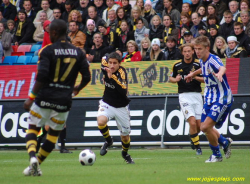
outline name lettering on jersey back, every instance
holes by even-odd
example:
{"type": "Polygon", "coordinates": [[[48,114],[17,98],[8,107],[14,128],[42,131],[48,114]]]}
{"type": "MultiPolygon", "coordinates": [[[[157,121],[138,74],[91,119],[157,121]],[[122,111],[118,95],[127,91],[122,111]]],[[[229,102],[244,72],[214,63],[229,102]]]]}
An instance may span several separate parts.
{"type": "Polygon", "coordinates": [[[54,49],[55,55],[75,55],[76,56],[77,55],[77,51],[74,49],[54,49]]]}

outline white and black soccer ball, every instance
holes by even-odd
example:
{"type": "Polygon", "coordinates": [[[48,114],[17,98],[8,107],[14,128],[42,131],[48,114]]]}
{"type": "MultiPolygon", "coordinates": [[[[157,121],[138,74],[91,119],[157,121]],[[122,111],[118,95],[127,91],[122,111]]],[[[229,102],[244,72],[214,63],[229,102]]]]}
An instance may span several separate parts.
{"type": "Polygon", "coordinates": [[[81,151],[79,155],[79,161],[82,165],[87,166],[91,166],[95,163],[96,159],[96,156],[94,152],[89,149],[84,149],[86,150],[81,151]]]}

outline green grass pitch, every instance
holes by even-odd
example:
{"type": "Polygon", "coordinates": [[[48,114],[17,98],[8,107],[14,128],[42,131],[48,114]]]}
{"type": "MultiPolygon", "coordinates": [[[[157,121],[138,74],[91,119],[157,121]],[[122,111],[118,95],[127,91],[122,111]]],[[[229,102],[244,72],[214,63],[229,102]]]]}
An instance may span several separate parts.
{"type": "Polygon", "coordinates": [[[57,151],[53,151],[41,166],[43,174],[41,177],[28,177],[23,176],[22,171],[29,165],[27,151],[5,150],[0,150],[0,184],[87,184],[162,184],[209,183],[250,184],[250,153],[249,148],[245,149],[232,149],[232,154],[230,159],[224,159],[223,162],[215,163],[203,163],[211,154],[210,149],[203,149],[203,155],[197,157],[192,149],[148,149],[131,149],[129,152],[136,163],[133,165],[126,164],[122,159],[120,149],[110,149],[106,156],[99,156],[99,150],[93,149],[97,157],[96,163],[92,166],[82,166],[78,161],[78,156],[81,150],[74,150],[72,154],[61,154],[57,151]],[[187,181],[191,178],[196,179],[201,181],[187,181]],[[226,181],[217,181],[222,178],[226,181]],[[212,178],[216,181],[211,181],[212,178]]]}

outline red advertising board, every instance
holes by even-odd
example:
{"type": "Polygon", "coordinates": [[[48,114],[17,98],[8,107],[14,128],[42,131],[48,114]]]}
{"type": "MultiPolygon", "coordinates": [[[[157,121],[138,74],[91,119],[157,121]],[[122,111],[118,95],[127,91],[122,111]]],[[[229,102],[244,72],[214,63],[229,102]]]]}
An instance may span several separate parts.
{"type": "Polygon", "coordinates": [[[25,99],[27,98],[29,93],[32,88],[35,78],[37,69],[37,65],[13,65],[9,66],[7,65],[5,66],[1,66],[0,79],[0,99],[25,99]]]}

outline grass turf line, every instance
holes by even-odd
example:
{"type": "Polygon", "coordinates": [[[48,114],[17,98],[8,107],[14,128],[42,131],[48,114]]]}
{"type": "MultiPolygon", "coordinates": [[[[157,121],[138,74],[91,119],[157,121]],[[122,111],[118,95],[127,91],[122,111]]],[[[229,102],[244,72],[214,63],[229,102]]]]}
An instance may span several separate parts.
{"type": "Polygon", "coordinates": [[[35,183],[48,184],[130,184],[171,184],[200,183],[209,183],[207,182],[187,181],[187,177],[223,177],[232,179],[234,177],[244,177],[246,181],[236,182],[209,182],[211,183],[241,183],[246,184],[250,183],[250,177],[249,173],[250,167],[249,149],[233,149],[231,158],[226,160],[223,156],[223,162],[217,163],[204,163],[211,153],[210,149],[203,149],[203,155],[199,156],[195,156],[195,151],[187,149],[157,149],[153,150],[141,149],[132,149],[129,151],[136,164],[132,165],[126,164],[122,159],[120,150],[111,149],[105,156],[99,156],[99,150],[93,150],[97,156],[97,160],[93,166],[82,166],[78,161],[78,156],[81,150],[76,150],[71,154],[61,154],[57,151],[52,152],[52,153],[41,166],[43,176],[39,177],[27,177],[23,176],[22,172],[29,164],[27,151],[0,151],[0,184],[31,184],[35,183]]]}

